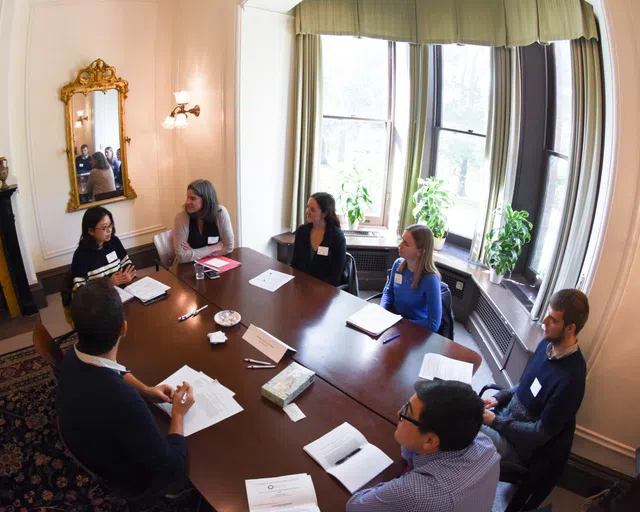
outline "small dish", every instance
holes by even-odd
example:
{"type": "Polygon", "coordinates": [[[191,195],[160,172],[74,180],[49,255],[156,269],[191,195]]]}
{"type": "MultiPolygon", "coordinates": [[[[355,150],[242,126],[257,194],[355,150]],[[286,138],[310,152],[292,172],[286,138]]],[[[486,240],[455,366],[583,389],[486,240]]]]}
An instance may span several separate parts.
{"type": "Polygon", "coordinates": [[[229,310],[224,310],[215,314],[214,321],[219,325],[225,327],[230,327],[234,326],[239,323],[241,319],[241,315],[237,311],[229,310]]]}

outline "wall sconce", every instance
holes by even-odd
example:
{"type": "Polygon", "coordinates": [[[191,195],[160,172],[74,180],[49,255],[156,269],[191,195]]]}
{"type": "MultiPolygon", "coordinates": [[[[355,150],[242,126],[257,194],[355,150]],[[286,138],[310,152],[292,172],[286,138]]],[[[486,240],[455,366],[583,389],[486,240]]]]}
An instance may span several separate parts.
{"type": "Polygon", "coordinates": [[[192,114],[196,117],[198,117],[200,113],[200,108],[197,104],[192,108],[188,110],[184,107],[190,102],[190,93],[186,91],[179,91],[174,93],[177,105],[173,110],[170,115],[166,117],[162,124],[165,129],[184,128],[188,126],[188,114],[192,114]]]}
{"type": "Polygon", "coordinates": [[[75,128],[81,128],[83,125],[84,121],[88,121],[88,117],[84,115],[84,110],[78,110],[80,111],[76,111],[77,117],[77,119],[74,125],[75,128]]]}

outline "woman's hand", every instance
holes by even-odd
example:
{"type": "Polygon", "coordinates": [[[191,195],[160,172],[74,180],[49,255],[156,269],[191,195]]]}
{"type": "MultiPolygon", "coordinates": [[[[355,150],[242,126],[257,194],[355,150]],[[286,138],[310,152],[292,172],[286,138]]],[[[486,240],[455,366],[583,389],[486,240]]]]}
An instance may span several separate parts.
{"type": "Polygon", "coordinates": [[[112,275],[110,279],[112,283],[116,286],[128,284],[136,277],[137,273],[133,265],[128,265],[125,270],[120,270],[112,275]]]}

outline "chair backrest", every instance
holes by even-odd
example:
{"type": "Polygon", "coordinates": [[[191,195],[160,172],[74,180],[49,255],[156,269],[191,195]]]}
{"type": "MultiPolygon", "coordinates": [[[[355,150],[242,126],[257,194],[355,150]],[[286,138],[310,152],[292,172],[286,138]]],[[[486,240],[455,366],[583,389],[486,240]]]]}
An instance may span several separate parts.
{"type": "Polygon", "coordinates": [[[440,327],[437,333],[451,340],[454,340],[454,328],[455,320],[452,307],[452,295],[448,286],[446,283],[441,281],[440,283],[440,287],[442,306],[442,315],[440,327]]]}
{"type": "Polygon", "coordinates": [[[57,379],[59,375],[63,358],[63,353],[42,323],[41,321],[38,321],[33,330],[33,343],[38,353],[51,367],[57,379]]]}
{"type": "Polygon", "coordinates": [[[345,266],[342,278],[342,285],[340,288],[357,297],[359,296],[359,285],[358,280],[356,263],[355,258],[351,254],[347,252],[346,255],[345,266]]]}
{"type": "Polygon", "coordinates": [[[170,267],[175,259],[175,252],[173,242],[172,230],[168,230],[153,237],[153,242],[158,253],[159,257],[159,261],[162,266],[166,268],[170,267]]]}

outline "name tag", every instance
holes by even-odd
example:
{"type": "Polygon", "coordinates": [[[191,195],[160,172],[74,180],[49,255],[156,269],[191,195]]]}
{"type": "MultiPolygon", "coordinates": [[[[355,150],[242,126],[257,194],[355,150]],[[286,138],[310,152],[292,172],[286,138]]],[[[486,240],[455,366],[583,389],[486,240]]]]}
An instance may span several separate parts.
{"type": "Polygon", "coordinates": [[[79,167],[84,167],[84,164],[80,163],[79,162],[79,167]]]}
{"type": "Polygon", "coordinates": [[[329,250],[329,248],[324,246],[319,246],[317,252],[318,255],[321,256],[328,256],[329,250]]]}
{"type": "Polygon", "coordinates": [[[219,237],[208,237],[208,241],[207,244],[209,245],[217,243],[219,241],[219,237]]]}
{"type": "Polygon", "coordinates": [[[401,285],[403,281],[403,277],[402,274],[396,273],[394,277],[394,282],[397,284],[401,285]]]}
{"type": "Polygon", "coordinates": [[[112,252],[106,255],[107,261],[110,263],[116,260],[117,259],[117,255],[115,251],[112,251],[112,252]]]}
{"type": "Polygon", "coordinates": [[[535,378],[530,388],[531,391],[533,396],[536,397],[541,389],[541,385],[537,378],[535,378]]]}

